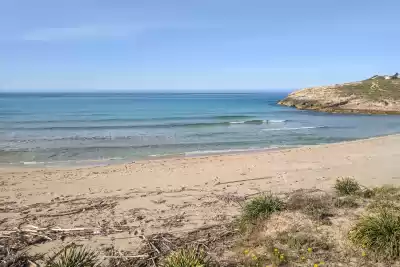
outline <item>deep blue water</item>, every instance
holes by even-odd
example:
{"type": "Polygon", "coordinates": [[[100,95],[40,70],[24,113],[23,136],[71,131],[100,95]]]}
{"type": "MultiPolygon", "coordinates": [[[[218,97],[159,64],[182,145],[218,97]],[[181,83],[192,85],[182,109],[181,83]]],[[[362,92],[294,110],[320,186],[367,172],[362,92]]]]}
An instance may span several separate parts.
{"type": "Polygon", "coordinates": [[[400,132],[400,116],[380,116],[328,114],[297,110],[276,105],[277,101],[286,96],[286,93],[180,93],[160,94],[130,93],[93,93],[79,94],[75,93],[51,94],[0,94],[0,164],[46,164],[50,165],[107,163],[113,160],[132,160],[153,157],[183,155],[192,155],[253,150],[335,142],[395,133],[400,132]]]}

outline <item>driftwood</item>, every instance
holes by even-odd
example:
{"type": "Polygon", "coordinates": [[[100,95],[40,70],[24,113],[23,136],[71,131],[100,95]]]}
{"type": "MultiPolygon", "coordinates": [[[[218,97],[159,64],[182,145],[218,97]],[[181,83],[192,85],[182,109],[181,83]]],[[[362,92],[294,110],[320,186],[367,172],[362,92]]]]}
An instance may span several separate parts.
{"type": "Polygon", "coordinates": [[[176,236],[169,233],[163,233],[146,236],[138,236],[143,240],[144,244],[140,250],[141,255],[147,255],[147,257],[137,257],[129,260],[129,265],[123,265],[126,266],[136,266],[140,267],[159,266],[160,261],[167,255],[172,252],[184,248],[192,248],[207,251],[213,250],[215,253],[215,247],[221,244],[235,233],[238,229],[233,229],[229,226],[221,224],[217,225],[213,225],[201,227],[187,232],[182,236],[176,236]]]}
{"type": "Polygon", "coordinates": [[[128,259],[131,258],[146,258],[150,255],[144,254],[142,255],[129,255],[113,256],[103,256],[103,258],[119,259],[128,258],[128,259]]]}
{"type": "Polygon", "coordinates": [[[264,177],[262,177],[249,179],[245,179],[232,181],[226,182],[219,182],[214,185],[221,185],[234,183],[243,182],[248,182],[252,181],[261,180],[270,179],[274,177],[268,176],[264,177]]]}
{"type": "Polygon", "coordinates": [[[88,230],[93,231],[98,231],[101,229],[95,228],[72,228],[68,229],[56,228],[40,228],[35,226],[29,225],[25,227],[29,227],[29,228],[25,228],[9,231],[0,231],[0,234],[3,235],[8,236],[15,233],[34,234],[40,232],[59,232],[88,231],[88,230]],[[30,228],[34,228],[32,229],[28,229],[30,228]]]}
{"type": "Polygon", "coordinates": [[[44,214],[40,216],[45,217],[55,217],[66,216],[75,214],[90,210],[95,209],[101,208],[105,208],[109,207],[111,208],[116,206],[114,205],[118,205],[114,202],[110,203],[103,203],[106,201],[101,201],[100,203],[93,205],[85,207],[84,207],[67,212],[63,213],[49,214],[44,214]]]}
{"type": "Polygon", "coordinates": [[[11,245],[18,250],[22,250],[29,246],[43,243],[59,239],[63,240],[68,233],[74,235],[89,235],[96,234],[100,233],[100,229],[94,228],[68,228],[66,229],[54,227],[50,228],[42,228],[32,225],[27,225],[12,230],[6,231],[0,231],[0,240],[9,246],[11,245]]]}

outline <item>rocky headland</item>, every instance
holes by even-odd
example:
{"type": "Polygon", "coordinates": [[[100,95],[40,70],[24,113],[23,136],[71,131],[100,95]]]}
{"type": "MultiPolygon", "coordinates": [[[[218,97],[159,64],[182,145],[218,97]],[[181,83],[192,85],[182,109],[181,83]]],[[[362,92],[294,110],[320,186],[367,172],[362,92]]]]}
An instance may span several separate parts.
{"type": "Polygon", "coordinates": [[[376,75],[368,79],[362,81],[339,84],[328,86],[324,86],[307,88],[293,92],[284,99],[278,102],[278,104],[297,108],[298,109],[319,111],[337,113],[354,113],[377,114],[400,114],[400,80],[397,73],[391,76],[386,75],[382,76],[376,75]]]}

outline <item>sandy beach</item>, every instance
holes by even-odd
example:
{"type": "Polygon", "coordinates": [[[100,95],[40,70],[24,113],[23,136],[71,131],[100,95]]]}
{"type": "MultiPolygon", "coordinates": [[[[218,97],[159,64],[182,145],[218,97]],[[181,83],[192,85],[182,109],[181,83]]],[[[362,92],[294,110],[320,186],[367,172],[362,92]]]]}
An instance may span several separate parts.
{"type": "Polygon", "coordinates": [[[400,185],[400,134],[382,137],[341,143],[253,153],[185,158],[175,158],[140,161],[128,164],[74,169],[0,169],[0,231],[11,231],[29,225],[42,228],[63,229],[86,228],[85,234],[81,231],[67,231],[65,235],[33,246],[32,251],[46,251],[63,243],[72,241],[93,246],[106,246],[112,244],[121,249],[134,251],[140,242],[138,235],[162,232],[179,233],[210,225],[219,224],[236,216],[240,207],[238,202],[261,192],[271,191],[279,194],[301,188],[330,190],[336,178],[345,176],[352,177],[365,186],[372,186],[388,184],[400,185]]]}

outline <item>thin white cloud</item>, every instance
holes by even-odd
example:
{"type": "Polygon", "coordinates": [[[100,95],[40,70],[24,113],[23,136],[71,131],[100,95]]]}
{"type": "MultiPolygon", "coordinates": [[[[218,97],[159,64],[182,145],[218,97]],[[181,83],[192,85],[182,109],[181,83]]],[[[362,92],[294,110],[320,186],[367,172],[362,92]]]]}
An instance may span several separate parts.
{"type": "Polygon", "coordinates": [[[75,27],[65,27],[43,28],[33,30],[26,33],[22,36],[22,39],[28,41],[43,41],[47,42],[54,41],[76,40],[95,39],[124,38],[124,37],[135,36],[147,31],[172,29],[173,30],[188,30],[211,29],[219,28],[217,26],[204,23],[197,24],[195,23],[165,23],[161,24],[147,23],[148,24],[135,26],[133,25],[87,25],[75,27]]]}
{"type": "Polygon", "coordinates": [[[120,26],[98,26],[81,26],[77,27],[57,28],[49,28],[37,29],[29,32],[23,35],[22,39],[29,41],[54,41],[73,40],[90,39],[113,38],[117,38],[126,37],[137,34],[140,30],[132,27],[120,26]]]}

